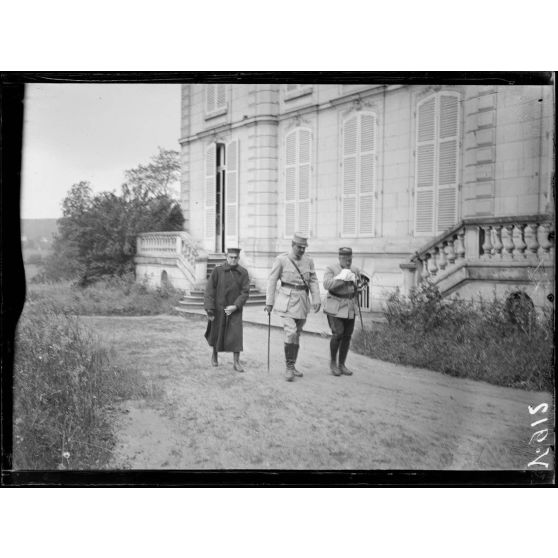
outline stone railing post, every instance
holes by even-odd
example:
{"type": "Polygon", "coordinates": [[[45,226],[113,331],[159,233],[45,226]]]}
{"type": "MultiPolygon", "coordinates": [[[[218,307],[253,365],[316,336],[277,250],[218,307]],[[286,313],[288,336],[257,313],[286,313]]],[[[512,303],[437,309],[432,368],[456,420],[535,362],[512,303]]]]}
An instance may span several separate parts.
{"type": "Polygon", "coordinates": [[[502,233],[502,241],[504,249],[503,255],[507,260],[513,257],[514,244],[513,239],[513,225],[508,225],[503,226],[502,233]]]}
{"type": "Polygon", "coordinates": [[[207,276],[207,257],[203,258],[196,258],[195,267],[195,278],[196,284],[201,284],[205,283],[207,276]]]}
{"type": "Polygon", "coordinates": [[[523,237],[525,226],[524,224],[516,224],[514,229],[512,232],[512,239],[514,243],[514,247],[513,256],[522,259],[525,255],[525,249],[528,247],[524,241],[523,237]]]}
{"type": "Polygon", "coordinates": [[[480,256],[480,239],[479,228],[475,226],[467,226],[464,230],[464,244],[465,252],[462,256],[468,260],[473,259],[478,259],[480,256]]]}
{"type": "Polygon", "coordinates": [[[417,286],[416,273],[417,269],[417,265],[412,262],[408,263],[404,263],[400,264],[400,268],[402,269],[403,273],[403,284],[402,293],[404,296],[408,296],[413,288],[417,286]]]}
{"type": "Polygon", "coordinates": [[[486,258],[490,258],[492,255],[492,251],[493,247],[492,242],[492,226],[483,226],[478,228],[480,232],[481,227],[484,232],[484,241],[481,247],[482,249],[481,257],[486,258]]]}

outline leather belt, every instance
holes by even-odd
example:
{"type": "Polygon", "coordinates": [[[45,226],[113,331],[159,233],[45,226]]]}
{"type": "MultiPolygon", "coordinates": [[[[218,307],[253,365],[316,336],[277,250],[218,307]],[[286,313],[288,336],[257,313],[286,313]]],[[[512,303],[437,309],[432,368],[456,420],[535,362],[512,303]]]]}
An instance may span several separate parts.
{"type": "Polygon", "coordinates": [[[308,287],[304,285],[294,284],[286,282],[281,281],[281,286],[283,286],[291,288],[297,290],[301,290],[308,291],[308,287]]]}
{"type": "Polygon", "coordinates": [[[337,294],[331,293],[330,292],[331,296],[342,299],[349,299],[354,298],[355,294],[354,293],[350,294],[337,294]]]}

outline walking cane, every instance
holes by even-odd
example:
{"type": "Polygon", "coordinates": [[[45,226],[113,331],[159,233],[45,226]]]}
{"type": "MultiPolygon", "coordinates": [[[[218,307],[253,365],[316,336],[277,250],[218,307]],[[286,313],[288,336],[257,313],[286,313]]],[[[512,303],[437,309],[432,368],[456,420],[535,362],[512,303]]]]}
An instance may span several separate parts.
{"type": "Polygon", "coordinates": [[[271,318],[270,316],[271,312],[268,312],[268,335],[267,354],[267,371],[269,375],[270,369],[270,322],[271,318]]]}

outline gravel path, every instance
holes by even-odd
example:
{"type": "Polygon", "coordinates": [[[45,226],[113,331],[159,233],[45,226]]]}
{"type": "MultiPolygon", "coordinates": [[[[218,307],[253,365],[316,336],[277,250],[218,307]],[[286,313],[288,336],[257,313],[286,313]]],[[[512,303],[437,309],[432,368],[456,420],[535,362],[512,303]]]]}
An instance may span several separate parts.
{"type": "Polygon", "coordinates": [[[266,371],[266,328],[245,324],[243,361],[246,371],[243,375],[232,370],[232,354],[221,354],[219,368],[210,366],[210,350],[203,337],[205,322],[195,317],[158,316],[154,317],[89,317],[83,319],[113,348],[118,359],[145,376],[152,393],[148,399],[126,402],[115,420],[117,442],[111,468],[171,469],[455,469],[459,470],[526,469],[528,463],[537,457],[536,447],[528,443],[534,430],[527,406],[553,402],[549,393],[529,392],[446,376],[432,371],[391,364],[351,353],[347,363],[355,373],[352,377],[333,377],[328,370],[328,340],[316,335],[303,335],[298,365],[305,377],[288,384],[283,378],[283,342],[280,330],[271,329],[271,373],[266,371]]]}

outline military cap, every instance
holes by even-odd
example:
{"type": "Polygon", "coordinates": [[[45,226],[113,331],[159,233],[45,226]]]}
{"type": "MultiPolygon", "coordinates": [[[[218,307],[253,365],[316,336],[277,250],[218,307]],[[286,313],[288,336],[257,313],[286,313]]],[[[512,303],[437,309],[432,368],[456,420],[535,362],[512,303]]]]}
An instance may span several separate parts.
{"type": "Polygon", "coordinates": [[[348,256],[352,255],[352,248],[348,247],[340,247],[338,253],[341,256],[348,256]]]}
{"type": "Polygon", "coordinates": [[[239,255],[239,254],[241,250],[240,248],[229,248],[231,247],[227,248],[227,254],[239,255]]]}
{"type": "Polygon", "coordinates": [[[293,236],[293,242],[299,245],[307,247],[308,245],[307,238],[303,236],[299,233],[295,233],[293,236]]]}

